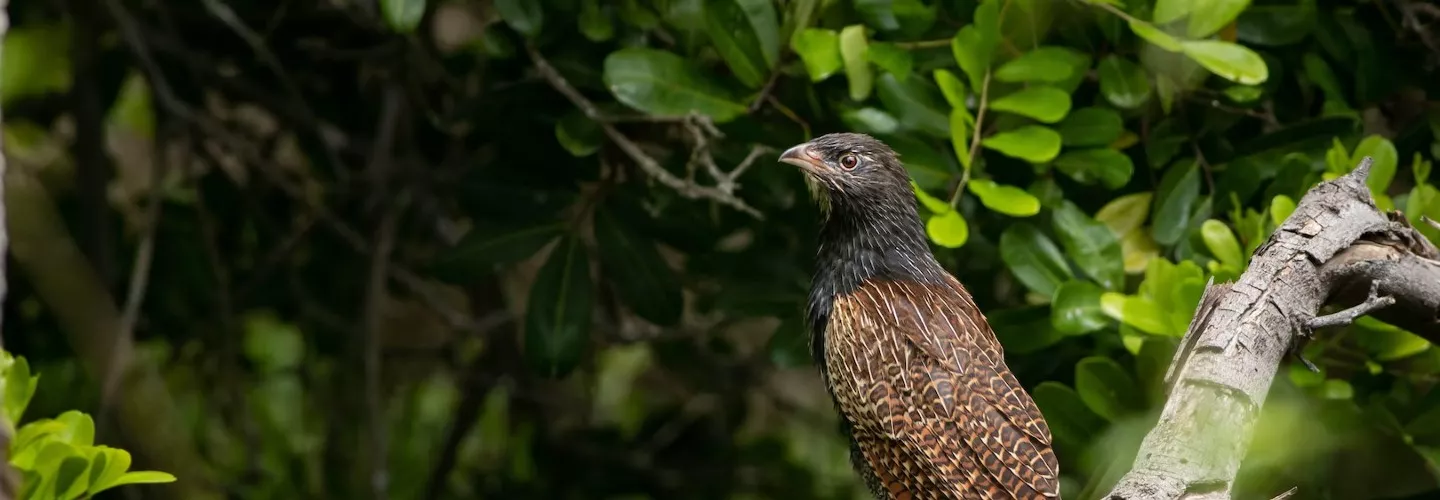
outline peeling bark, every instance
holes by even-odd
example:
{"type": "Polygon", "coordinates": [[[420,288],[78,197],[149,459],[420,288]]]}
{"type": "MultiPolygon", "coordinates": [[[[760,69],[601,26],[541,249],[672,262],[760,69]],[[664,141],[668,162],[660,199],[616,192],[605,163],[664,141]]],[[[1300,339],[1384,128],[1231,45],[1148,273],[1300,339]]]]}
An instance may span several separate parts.
{"type": "Polygon", "coordinates": [[[1282,360],[1318,326],[1345,323],[1372,309],[1375,316],[1433,341],[1440,339],[1440,252],[1397,213],[1387,216],[1378,210],[1365,183],[1371,162],[1368,157],[1349,175],[1314,186],[1267,242],[1257,249],[1246,272],[1234,283],[1209,286],[1170,369],[1171,389],[1156,426],[1144,437],[1133,467],[1105,498],[1115,500],[1228,499],[1269,389],[1282,360]],[[1361,306],[1316,320],[1320,310],[1328,303],[1361,306]]]}

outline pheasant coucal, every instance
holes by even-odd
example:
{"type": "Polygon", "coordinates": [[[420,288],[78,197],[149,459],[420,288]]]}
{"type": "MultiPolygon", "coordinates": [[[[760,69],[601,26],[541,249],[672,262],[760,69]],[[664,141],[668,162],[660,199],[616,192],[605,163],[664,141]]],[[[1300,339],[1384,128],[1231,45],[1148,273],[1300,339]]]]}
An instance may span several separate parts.
{"type": "Polygon", "coordinates": [[[1018,499],[1059,498],[1058,464],[1051,448],[1051,434],[1037,407],[1006,366],[1000,344],[966,289],[938,263],[930,249],[907,172],[892,148],[864,134],[842,133],[823,136],[785,151],[779,161],[799,166],[824,214],[817,264],[808,303],[812,353],[850,435],[852,463],[878,499],[1018,499]]]}

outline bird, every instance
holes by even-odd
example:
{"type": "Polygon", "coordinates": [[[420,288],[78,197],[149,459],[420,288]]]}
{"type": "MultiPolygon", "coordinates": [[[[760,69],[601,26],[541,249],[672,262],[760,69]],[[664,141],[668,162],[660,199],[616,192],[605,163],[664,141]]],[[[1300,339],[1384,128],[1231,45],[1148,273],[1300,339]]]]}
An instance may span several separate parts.
{"type": "Polygon", "coordinates": [[[799,167],[821,212],[818,250],[805,314],[809,328],[811,354],[840,415],[842,430],[848,435],[852,465],[876,499],[912,500],[941,499],[1059,499],[1059,468],[1048,427],[1040,411],[1005,363],[1002,346],[966,288],[941,266],[930,249],[909,176],[897,153],[882,141],[861,133],[830,133],[783,151],[778,161],[799,167]]]}

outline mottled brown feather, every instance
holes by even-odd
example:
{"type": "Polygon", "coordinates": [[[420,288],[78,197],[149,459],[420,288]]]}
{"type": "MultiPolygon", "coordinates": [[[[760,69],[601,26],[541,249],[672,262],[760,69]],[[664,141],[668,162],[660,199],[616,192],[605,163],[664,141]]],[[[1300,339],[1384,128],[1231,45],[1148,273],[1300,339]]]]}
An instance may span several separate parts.
{"type": "Polygon", "coordinates": [[[1051,449],[1050,432],[1034,403],[1006,367],[1000,345],[984,317],[960,283],[951,278],[942,286],[909,281],[867,280],[855,292],[835,297],[826,330],[825,355],[829,379],[840,410],[851,424],[853,436],[867,464],[892,499],[1030,499],[1058,497],[1058,465],[1051,449]]]}

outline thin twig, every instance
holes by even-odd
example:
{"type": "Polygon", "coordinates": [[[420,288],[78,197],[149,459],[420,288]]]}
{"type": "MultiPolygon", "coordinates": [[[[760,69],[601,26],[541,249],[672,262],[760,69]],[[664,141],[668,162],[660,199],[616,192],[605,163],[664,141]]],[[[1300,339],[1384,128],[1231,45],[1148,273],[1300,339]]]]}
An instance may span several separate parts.
{"type": "Polygon", "coordinates": [[[1372,285],[1367,299],[1360,304],[1332,314],[1313,318],[1306,322],[1306,326],[1311,330],[1334,326],[1350,325],[1358,318],[1377,310],[1395,304],[1395,298],[1391,296],[1379,296],[1380,281],[1375,281],[1372,285]]]}
{"type": "Polygon", "coordinates": [[[386,88],[369,169],[377,209],[381,211],[380,220],[372,242],[375,249],[371,255],[363,324],[364,338],[364,374],[365,396],[370,438],[370,483],[375,500],[388,499],[389,482],[388,459],[388,421],[385,417],[381,379],[383,342],[382,335],[383,316],[387,301],[387,287],[391,255],[395,246],[397,229],[405,201],[403,192],[396,196],[388,187],[393,171],[395,141],[400,123],[404,94],[398,84],[386,88]]]}
{"type": "Polygon", "coordinates": [[[614,142],[649,176],[664,185],[691,199],[708,199],[726,205],[760,219],[764,218],[762,214],[732,193],[717,187],[706,187],[689,182],[670,173],[656,160],[643,151],[637,144],[614,127],[591,101],[585,97],[564,78],[533,45],[527,44],[526,48],[538,73],[554,88],[589,118],[597,122],[609,138],[614,142]]]}
{"type": "Polygon", "coordinates": [[[907,42],[898,42],[893,44],[898,48],[908,50],[928,49],[949,47],[952,43],[952,39],[941,39],[907,42]]]}
{"type": "MultiPolygon", "coordinates": [[[[148,288],[157,233],[163,208],[161,183],[166,170],[164,155],[157,155],[150,171],[150,184],[144,221],[144,233],[136,250],[119,327],[112,341],[109,364],[102,385],[101,407],[108,410],[114,402],[114,398],[126,371],[134,342],[134,332],[148,288]]],[[[158,140],[156,151],[164,151],[163,145],[158,140]]]]}
{"type": "Polygon", "coordinates": [[[950,206],[956,206],[962,196],[971,175],[974,163],[978,156],[985,116],[988,109],[988,92],[992,75],[991,71],[987,69],[983,79],[979,103],[969,151],[966,153],[969,160],[968,165],[963,170],[961,179],[950,198],[950,206]]]}

